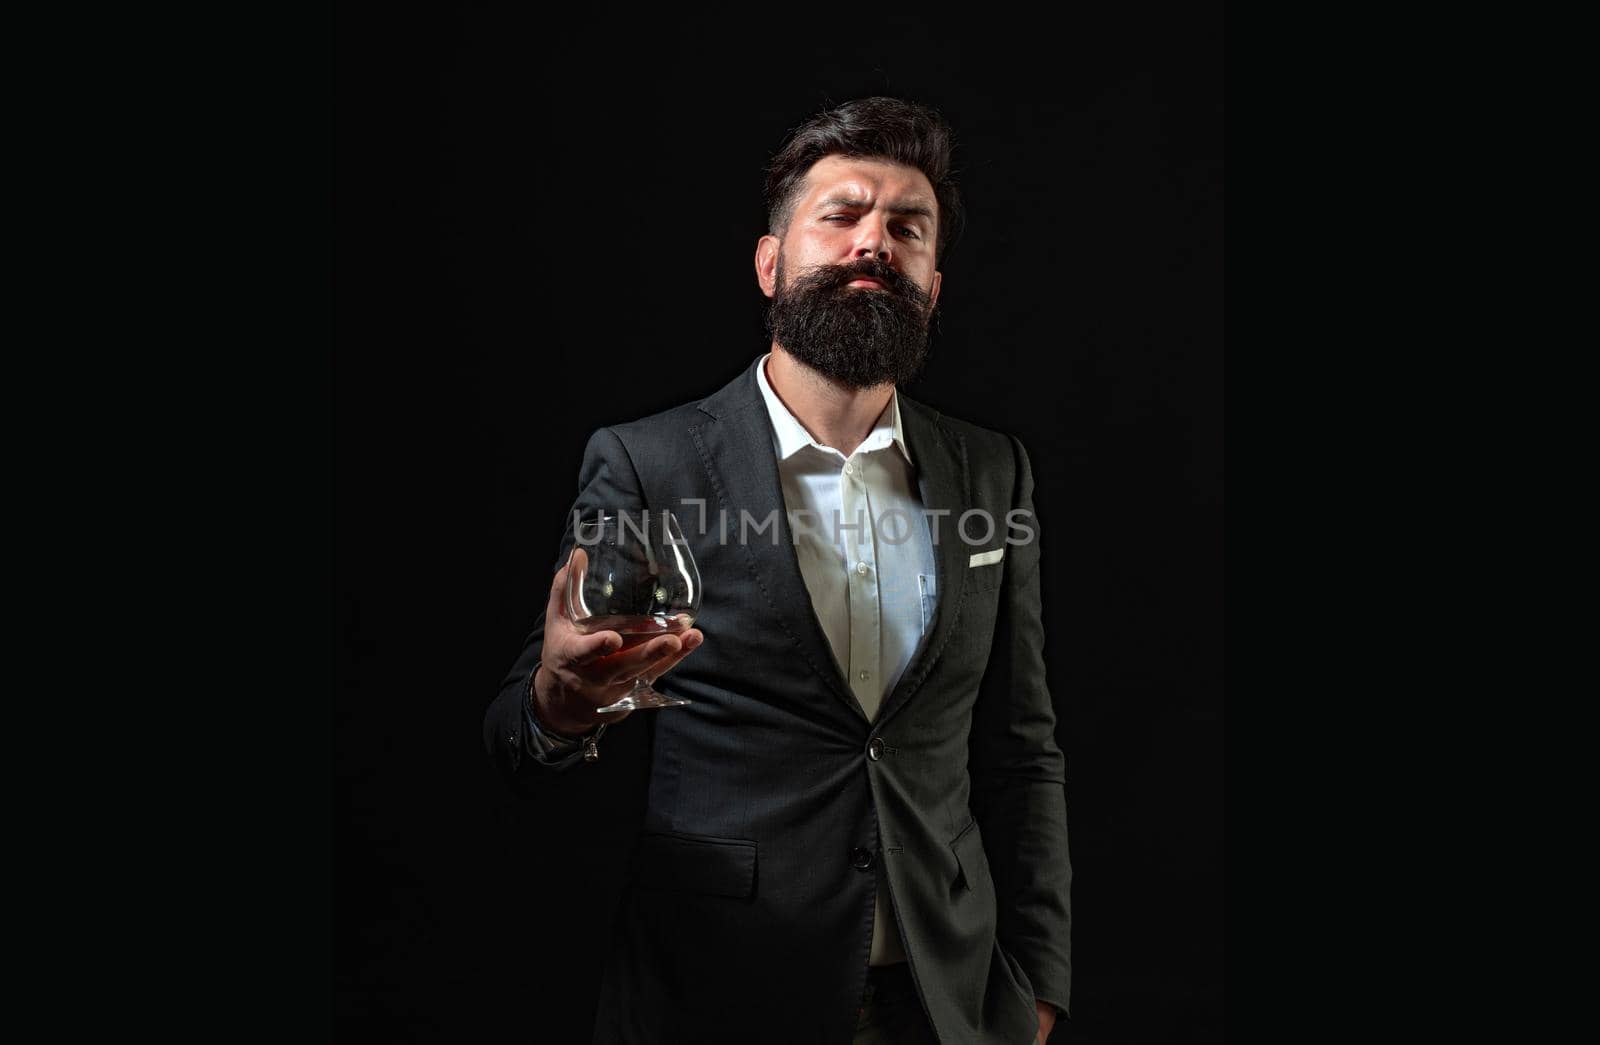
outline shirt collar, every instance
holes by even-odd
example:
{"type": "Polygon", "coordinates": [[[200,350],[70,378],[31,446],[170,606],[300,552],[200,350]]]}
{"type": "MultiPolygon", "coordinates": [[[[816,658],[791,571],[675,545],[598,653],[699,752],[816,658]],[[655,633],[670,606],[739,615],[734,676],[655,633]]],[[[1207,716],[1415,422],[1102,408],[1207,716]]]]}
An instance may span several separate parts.
{"type": "MultiPolygon", "coordinates": [[[[757,370],[758,384],[773,425],[779,461],[785,461],[808,445],[837,455],[838,451],[818,444],[783,403],[772,389],[765,373],[769,353],[758,361],[757,370]]],[[[893,445],[898,447],[908,464],[913,462],[905,439],[898,401],[898,389],[892,391],[890,401],[867,437],[857,449],[856,453],[872,452],[893,445]]]]}

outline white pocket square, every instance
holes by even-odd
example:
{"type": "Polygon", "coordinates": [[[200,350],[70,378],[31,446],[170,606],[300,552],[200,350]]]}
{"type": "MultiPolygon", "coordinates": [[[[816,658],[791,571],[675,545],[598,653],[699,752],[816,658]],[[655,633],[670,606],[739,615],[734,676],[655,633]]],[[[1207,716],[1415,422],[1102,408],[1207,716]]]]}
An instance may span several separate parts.
{"type": "Polygon", "coordinates": [[[999,562],[1003,557],[1005,549],[1003,547],[971,555],[969,561],[969,568],[981,566],[999,562]]]}

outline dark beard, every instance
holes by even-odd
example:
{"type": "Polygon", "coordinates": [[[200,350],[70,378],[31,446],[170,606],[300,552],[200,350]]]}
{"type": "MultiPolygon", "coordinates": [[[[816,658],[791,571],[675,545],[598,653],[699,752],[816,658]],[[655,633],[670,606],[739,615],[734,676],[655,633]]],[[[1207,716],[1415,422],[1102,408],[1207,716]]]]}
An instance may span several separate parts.
{"type": "Polygon", "coordinates": [[[930,296],[914,281],[881,261],[869,258],[853,264],[822,266],[785,286],[781,255],[776,274],[777,289],[769,304],[766,326],[773,339],[800,362],[847,387],[864,388],[890,383],[900,385],[916,375],[926,358],[929,340],[928,325],[931,309],[930,296]],[[879,279],[886,289],[852,288],[847,283],[864,275],[879,279]]]}

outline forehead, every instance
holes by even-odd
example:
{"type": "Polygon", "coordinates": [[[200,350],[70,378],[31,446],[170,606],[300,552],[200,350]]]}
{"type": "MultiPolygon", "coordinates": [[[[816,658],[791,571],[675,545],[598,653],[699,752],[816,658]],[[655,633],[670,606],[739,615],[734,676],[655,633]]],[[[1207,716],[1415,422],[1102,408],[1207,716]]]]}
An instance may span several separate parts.
{"type": "Polygon", "coordinates": [[[916,168],[884,160],[829,155],[815,163],[806,174],[801,204],[802,209],[826,197],[843,195],[890,205],[920,202],[937,212],[936,198],[929,179],[916,168]]]}

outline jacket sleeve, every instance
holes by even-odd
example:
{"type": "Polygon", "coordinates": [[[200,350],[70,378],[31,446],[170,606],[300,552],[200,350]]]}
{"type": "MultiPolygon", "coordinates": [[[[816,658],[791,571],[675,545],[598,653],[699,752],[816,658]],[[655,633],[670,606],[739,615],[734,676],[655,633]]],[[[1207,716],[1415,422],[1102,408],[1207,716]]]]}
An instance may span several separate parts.
{"type": "Polygon", "coordinates": [[[1018,961],[1033,986],[1036,998],[1067,1012],[1070,1001],[1070,867],[1067,838],[1064,757],[1055,740],[1056,719],[1045,677],[1038,522],[1033,514],[1033,480],[1026,452],[1013,437],[1017,485],[1012,510],[1019,528],[1008,530],[1007,560],[990,659],[974,710],[969,756],[973,812],[980,826],[995,885],[998,914],[997,932],[1001,946],[1018,961]],[[1022,525],[1033,531],[1025,541],[1022,525]]]}
{"type": "MultiPolygon", "coordinates": [[[[542,775],[568,768],[582,761],[579,752],[564,753],[558,749],[547,754],[548,742],[542,744],[533,716],[529,697],[533,674],[542,656],[545,619],[542,609],[522,650],[485,714],[483,738],[494,770],[516,791],[535,785],[542,775]]],[[[580,471],[578,497],[564,519],[558,554],[552,567],[552,577],[565,563],[576,541],[573,523],[575,518],[589,519],[601,512],[637,511],[644,507],[639,481],[626,448],[615,432],[608,428],[595,432],[588,441],[580,471]]],[[[548,582],[537,595],[541,606],[547,601],[548,582]]]]}

